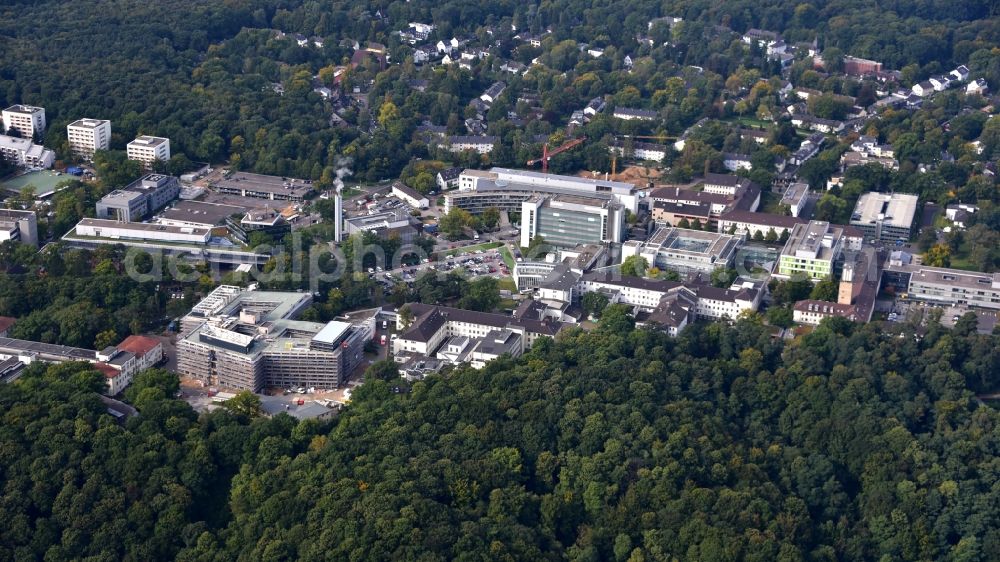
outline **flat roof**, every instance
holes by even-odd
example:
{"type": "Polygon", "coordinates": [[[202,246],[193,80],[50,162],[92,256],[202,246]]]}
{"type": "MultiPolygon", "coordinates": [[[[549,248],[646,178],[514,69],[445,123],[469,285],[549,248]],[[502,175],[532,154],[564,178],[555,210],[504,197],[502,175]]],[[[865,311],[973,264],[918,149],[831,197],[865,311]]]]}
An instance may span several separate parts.
{"type": "Polygon", "coordinates": [[[244,207],[196,201],[179,201],[170,208],[163,210],[159,216],[163,219],[215,225],[221,224],[227,218],[232,215],[245,213],[247,209],[244,207]]]}
{"type": "Polygon", "coordinates": [[[68,125],[69,127],[82,128],[89,128],[91,129],[96,128],[106,123],[110,124],[110,120],[105,120],[88,118],[84,118],[73,122],[68,125]]]}
{"type": "Polygon", "coordinates": [[[951,286],[959,286],[970,289],[984,290],[993,289],[995,284],[1000,289],[1000,273],[989,273],[916,265],[891,265],[886,269],[890,271],[910,273],[912,279],[927,283],[941,284],[951,286]]]}
{"type": "Polygon", "coordinates": [[[873,224],[880,220],[885,224],[906,228],[911,227],[915,215],[919,196],[910,194],[869,192],[861,195],[853,212],[850,223],[858,225],[873,224]]]}
{"type": "Polygon", "coordinates": [[[129,146],[133,145],[149,147],[154,147],[169,141],[169,139],[162,137],[149,136],[145,135],[142,135],[137,137],[129,143],[129,146]]]}
{"type": "Polygon", "coordinates": [[[843,234],[843,229],[822,221],[810,221],[809,223],[795,225],[780,255],[789,255],[795,257],[822,260],[831,260],[835,257],[832,247],[824,246],[824,240],[828,235],[834,244],[843,234]],[[800,251],[811,255],[799,255],[800,251]]]}
{"type": "Polygon", "coordinates": [[[141,232],[162,232],[180,234],[194,234],[201,235],[210,233],[210,229],[199,227],[187,227],[175,226],[151,223],[124,223],[119,221],[113,220],[89,218],[84,218],[77,224],[85,226],[111,228],[141,232]]]}
{"type": "Polygon", "coordinates": [[[549,198],[550,203],[557,203],[567,205],[604,208],[608,206],[609,201],[586,196],[565,194],[556,194],[549,198]]]}
{"type": "Polygon", "coordinates": [[[338,321],[329,321],[311,340],[322,343],[335,344],[339,342],[352,326],[350,323],[338,321]]]}
{"type": "Polygon", "coordinates": [[[24,104],[15,104],[3,110],[4,112],[15,113],[23,113],[30,114],[34,113],[38,111],[44,111],[44,108],[36,106],[32,106],[24,104]]]}
{"type": "Polygon", "coordinates": [[[92,361],[96,359],[96,351],[92,350],[60,345],[9,338],[0,338],[0,352],[11,352],[15,353],[26,352],[30,352],[57,357],[64,357],[71,360],[92,361]]]}
{"type": "Polygon", "coordinates": [[[5,220],[16,221],[28,219],[34,216],[36,216],[34,211],[28,210],[4,209],[0,209],[0,220],[5,220]]]}
{"type": "Polygon", "coordinates": [[[563,182],[570,182],[592,186],[609,186],[624,189],[635,190],[636,186],[632,183],[610,180],[604,180],[563,175],[551,174],[546,174],[530,170],[521,170],[496,167],[492,167],[489,172],[501,175],[505,175],[518,176],[525,179],[532,180],[536,183],[547,184],[554,181],[563,182]]]}
{"type": "Polygon", "coordinates": [[[235,189],[274,193],[291,193],[303,195],[312,189],[312,182],[300,179],[256,174],[244,172],[234,172],[211,183],[212,187],[228,189],[235,189]]]}
{"type": "Polygon", "coordinates": [[[118,189],[120,190],[115,190],[107,194],[99,200],[102,202],[108,202],[120,200],[129,201],[145,197],[144,193],[137,191],[118,189]]]}
{"type": "Polygon", "coordinates": [[[382,228],[380,227],[390,228],[406,226],[410,224],[409,219],[405,216],[401,216],[394,211],[387,211],[369,215],[362,215],[347,218],[346,222],[359,229],[382,228]]]}
{"type": "MultiPolygon", "coordinates": [[[[499,193],[530,194],[539,194],[543,195],[558,194],[581,196],[581,192],[572,188],[555,186],[530,184],[531,183],[503,182],[488,177],[478,183],[475,190],[454,190],[446,193],[445,197],[449,199],[480,196],[491,196],[499,193]]],[[[584,196],[596,200],[613,200],[613,194],[606,192],[598,192],[585,192],[584,196]]]]}
{"type": "Polygon", "coordinates": [[[782,203],[788,202],[793,203],[801,199],[809,190],[809,186],[807,183],[797,182],[789,185],[789,186],[785,191],[782,198],[782,203]]]}

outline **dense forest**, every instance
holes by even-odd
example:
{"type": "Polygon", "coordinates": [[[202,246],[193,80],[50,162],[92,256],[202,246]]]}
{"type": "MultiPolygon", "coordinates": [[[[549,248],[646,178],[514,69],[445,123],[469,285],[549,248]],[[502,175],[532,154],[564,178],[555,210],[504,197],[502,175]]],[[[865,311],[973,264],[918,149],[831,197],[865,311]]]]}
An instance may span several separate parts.
{"type": "MultiPolygon", "coordinates": [[[[572,111],[596,95],[610,96],[617,105],[654,103],[667,117],[663,132],[676,134],[702,117],[718,115],[723,85],[752,68],[766,79],[777,69],[739,41],[738,34],[754,26],[783,33],[789,42],[817,42],[826,55],[847,54],[881,60],[887,68],[902,69],[905,84],[965,63],[975,75],[1000,83],[999,30],[996,2],[931,0],[917,2],[844,0],[807,3],[787,0],[719,2],[705,0],[592,2],[564,0],[537,3],[444,1],[317,2],[312,0],[178,1],[149,2],[101,0],[85,4],[54,1],[5,3],[0,9],[0,104],[33,103],[47,108],[50,126],[44,142],[66,156],[65,124],[83,116],[113,120],[112,148],[119,150],[138,133],[169,136],[174,152],[199,161],[233,161],[233,165],[262,172],[321,180],[345,153],[353,159],[357,179],[375,180],[395,177],[413,157],[435,156],[437,151],[412,133],[426,119],[461,135],[469,101],[496,79],[510,77],[497,69],[504,58],[528,62],[539,55],[543,65],[518,78],[515,90],[536,90],[541,96],[542,117],[517,127],[501,117],[517,106],[516,93],[491,108],[490,132],[503,140],[489,162],[465,157],[460,163],[512,165],[538,153],[537,136],[556,133],[572,111]],[[411,47],[394,34],[414,20],[438,25],[430,41],[460,36],[494,44],[494,53],[470,69],[413,66],[411,47]],[[368,91],[366,103],[353,104],[341,116],[350,126],[331,126],[331,105],[312,89],[317,82],[329,85],[334,67],[349,63],[353,41],[385,43],[394,61],[385,71],[366,62],[348,72],[342,83],[368,91]],[[515,30],[536,34],[551,30],[538,50],[515,40],[515,30]],[[300,47],[290,34],[280,38],[275,31],[320,37],[323,47],[300,47]],[[648,24],[661,15],[685,18],[674,30],[648,24]],[[583,43],[604,47],[606,56],[594,60],[579,53],[583,43]],[[629,73],[621,65],[625,53],[644,59],[629,73]],[[418,77],[429,81],[426,93],[409,89],[406,82],[418,77]],[[706,73],[696,77],[685,66],[698,64],[706,73]],[[655,38],[654,47],[638,41],[639,34],[655,38]],[[271,87],[283,84],[283,96],[271,87]]],[[[608,170],[607,148],[595,145],[590,152],[562,166],[608,170]]],[[[633,123],[615,133],[635,133],[633,123]]]]}
{"type": "Polygon", "coordinates": [[[16,384],[0,386],[0,474],[5,483],[0,501],[0,560],[391,560],[804,560],[995,560],[1000,548],[1000,492],[997,488],[1000,413],[976,399],[973,393],[997,388],[998,336],[975,335],[975,322],[964,319],[951,331],[935,325],[916,336],[912,325],[891,329],[829,320],[812,333],[785,344],[772,339],[757,319],[694,326],[677,339],[637,328],[620,308],[611,305],[593,332],[574,330],[538,344],[519,360],[498,360],[479,372],[465,367],[413,384],[391,379],[394,369],[379,364],[342,414],[328,422],[254,418],[252,407],[232,407],[199,417],[173,397],[177,379],[154,370],[140,376],[125,396],[141,413],[118,426],[95,394],[101,379],[85,365],[35,366],[16,384]]]}

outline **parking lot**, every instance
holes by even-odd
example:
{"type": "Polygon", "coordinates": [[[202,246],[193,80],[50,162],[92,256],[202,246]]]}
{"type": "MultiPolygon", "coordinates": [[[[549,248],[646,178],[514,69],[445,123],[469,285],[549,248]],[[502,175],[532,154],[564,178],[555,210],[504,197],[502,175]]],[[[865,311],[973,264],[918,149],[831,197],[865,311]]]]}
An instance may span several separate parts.
{"type": "Polygon", "coordinates": [[[991,333],[998,321],[997,312],[988,310],[959,306],[937,307],[931,304],[919,301],[895,299],[892,303],[891,309],[887,311],[887,320],[894,322],[914,321],[922,324],[925,323],[934,309],[941,309],[940,323],[943,327],[952,328],[963,315],[970,311],[976,314],[979,321],[978,328],[979,333],[991,333]]]}
{"type": "Polygon", "coordinates": [[[367,272],[368,276],[382,284],[387,295],[396,283],[403,283],[411,287],[418,277],[427,272],[449,273],[458,272],[472,279],[483,277],[493,277],[497,279],[502,279],[510,276],[510,271],[503,259],[499,249],[475,249],[465,253],[460,253],[433,262],[426,259],[419,263],[386,271],[380,266],[368,268],[367,272]]]}

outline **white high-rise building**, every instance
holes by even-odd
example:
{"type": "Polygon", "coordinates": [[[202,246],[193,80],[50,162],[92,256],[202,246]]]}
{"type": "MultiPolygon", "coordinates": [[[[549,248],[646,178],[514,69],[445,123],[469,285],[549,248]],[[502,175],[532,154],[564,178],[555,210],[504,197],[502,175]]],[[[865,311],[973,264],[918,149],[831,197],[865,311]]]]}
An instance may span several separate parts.
{"type": "Polygon", "coordinates": [[[170,160],[170,142],[168,138],[142,135],[127,144],[127,159],[139,161],[143,163],[145,167],[150,168],[155,160],[166,161],[170,160]]]}
{"type": "Polygon", "coordinates": [[[111,121],[85,118],[70,123],[67,127],[67,131],[70,150],[76,155],[86,158],[92,158],[95,151],[100,150],[108,150],[110,145],[111,129],[111,121]]]}
{"type": "Polygon", "coordinates": [[[22,138],[32,140],[36,135],[41,136],[46,127],[45,108],[16,104],[2,110],[3,129],[0,134],[6,135],[12,129],[17,130],[22,138]]]}

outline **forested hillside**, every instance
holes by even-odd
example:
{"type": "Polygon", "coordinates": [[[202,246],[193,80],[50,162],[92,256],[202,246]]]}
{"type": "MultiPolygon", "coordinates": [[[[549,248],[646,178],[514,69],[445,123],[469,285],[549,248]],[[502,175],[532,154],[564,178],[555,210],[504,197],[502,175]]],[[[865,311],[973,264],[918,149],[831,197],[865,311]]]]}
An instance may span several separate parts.
{"type": "Polygon", "coordinates": [[[480,372],[465,368],[393,391],[401,382],[370,381],[356,392],[352,403],[334,422],[295,422],[289,417],[251,420],[224,410],[198,419],[183,403],[170,399],[177,383],[153,370],[136,382],[127,394],[141,415],[117,426],[93,392],[100,382],[86,367],[37,368],[17,384],[0,386],[0,478],[5,482],[0,507],[1,560],[367,560],[995,560],[1000,548],[1000,490],[995,486],[1000,465],[1000,414],[973,398],[973,391],[995,389],[1000,356],[996,336],[978,336],[964,320],[952,333],[935,325],[918,339],[904,326],[898,335],[875,325],[828,324],[784,346],[753,320],[693,327],[677,340],[632,327],[621,311],[611,307],[593,333],[573,332],[539,344],[518,361],[496,361],[480,372]]]}
{"type": "MultiPolygon", "coordinates": [[[[6,2],[0,9],[0,104],[29,103],[46,107],[50,126],[44,143],[66,155],[65,124],[82,116],[113,120],[112,148],[119,150],[138,133],[170,137],[174,152],[203,162],[231,159],[234,166],[268,173],[318,179],[345,153],[354,158],[355,177],[371,180],[395,177],[411,158],[427,156],[428,147],[412,138],[415,126],[427,118],[459,135],[468,101],[499,77],[500,57],[529,62],[540,54],[545,67],[525,75],[523,85],[541,92],[545,117],[526,126],[524,138],[554,132],[581,103],[596,95],[615,95],[617,103],[650,96],[686,65],[700,65],[710,74],[688,85],[693,92],[668,123],[671,135],[714,111],[712,103],[722,82],[745,67],[767,66],[741,48],[738,35],[753,26],[782,33],[789,42],[815,40],[825,53],[869,57],[901,71],[907,84],[964,63],[991,83],[1000,82],[998,4],[987,0],[949,1],[768,1],[652,0],[512,2],[451,0],[441,1],[322,2],[302,0],[180,1],[101,0],[82,2],[6,2]],[[406,62],[414,50],[393,34],[414,20],[438,25],[433,39],[480,36],[496,44],[496,54],[470,70],[417,68],[406,62]],[[379,41],[388,46],[394,64],[383,70],[363,65],[349,72],[343,83],[371,87],[370,108],[351,109],[343,115],[351,127],[331,127],[329,106],[313,89],[314,76],[328,82],[335,66],[349,63],[353,42],[379,41]],[[400,106],[398,121],[372,132],[369,128],[385,98],[400,106]],[[645,63],[632,74],[622,71],[620,59],[625,55],[651,55],[656,64],[645,63]],[[514,29],[532,34],[552,30],[540,49],[522,46],[514,29]],[[577,47],[585,43],[611,50],[600,61],[580,57],[577,47]],[[649,23],[660,15],[685,18],[673,31],[649,23]],[[322,48],[298,46],[290,33],[324,39],[322,48]],[[411,92],[406,81],[419,77],[430,81],[428,92],[411,92]],[[658,42],[655,48],[640,45],[636,37],[649,34],[658,42]],[[276,83],[284,86],[284,96],[272,90],[276,83]]],[[[536,152],[532,144],[503,123],[490,132],[503,138],[503,149],[492,157],[496,163],[509,166],[536,152]]]]}

